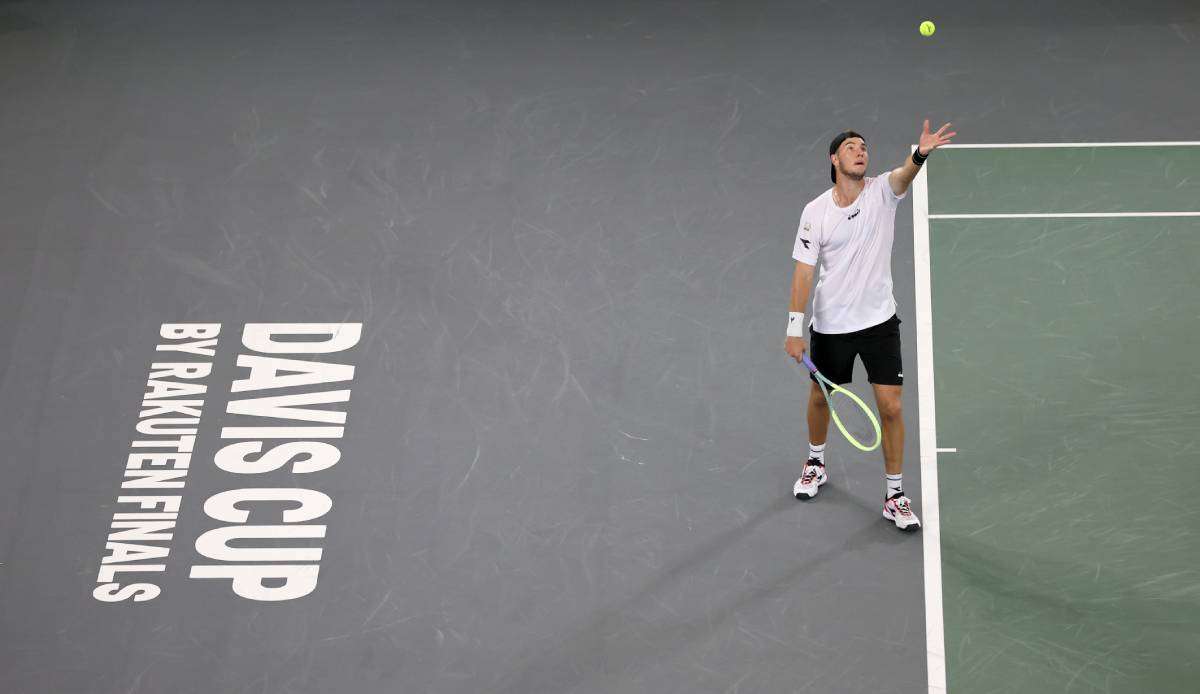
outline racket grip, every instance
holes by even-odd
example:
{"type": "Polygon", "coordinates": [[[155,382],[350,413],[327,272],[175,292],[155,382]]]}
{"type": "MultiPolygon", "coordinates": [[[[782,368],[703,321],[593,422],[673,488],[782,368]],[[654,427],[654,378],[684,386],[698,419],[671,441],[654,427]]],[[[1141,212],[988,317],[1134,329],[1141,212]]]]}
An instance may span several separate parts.
{"type": "Polygon", "coordinates": [[[813,373],[817,373],[817,369],[812,361],[807,351],[805,351],[802,357],[802,361],[805,366],[813,373]]]}

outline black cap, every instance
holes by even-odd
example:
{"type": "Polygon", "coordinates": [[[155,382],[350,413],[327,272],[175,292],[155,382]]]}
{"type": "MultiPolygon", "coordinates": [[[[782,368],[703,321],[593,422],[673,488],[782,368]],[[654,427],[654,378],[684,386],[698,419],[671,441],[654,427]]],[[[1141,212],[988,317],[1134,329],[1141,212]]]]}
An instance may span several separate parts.
{"type": "MultiPolygon", "coordinates": [[[[851,130],[847,130],[836,136],[831,142],[829,150],[829,155],[834,155],[842,143],[846,140],[853,137],[860,138],[865,142],[865,138],[860,134],[851,130]]],[[[836,183],[836,170],[831,162],[831,181],[836,183]]]]}

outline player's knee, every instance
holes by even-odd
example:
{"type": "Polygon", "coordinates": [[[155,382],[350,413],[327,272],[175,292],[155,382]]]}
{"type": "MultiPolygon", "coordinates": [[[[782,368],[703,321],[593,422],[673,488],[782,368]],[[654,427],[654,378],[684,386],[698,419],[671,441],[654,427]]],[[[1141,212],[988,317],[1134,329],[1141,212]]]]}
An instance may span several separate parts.
{"type": "Polygon", "coordinates": [[[880,415],[883,419],[890,421],[897,421],[901,420],[903,412],[902,402],[898,399],[890,400],[884,400],[879,403],[880,415]]]}

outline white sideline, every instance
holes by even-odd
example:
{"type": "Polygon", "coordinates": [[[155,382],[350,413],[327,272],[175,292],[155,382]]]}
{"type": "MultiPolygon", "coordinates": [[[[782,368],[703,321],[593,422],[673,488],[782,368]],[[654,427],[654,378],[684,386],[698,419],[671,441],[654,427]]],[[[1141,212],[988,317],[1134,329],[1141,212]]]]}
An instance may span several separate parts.
{"type": "Polygon", "coordinates": [[[914,266],[915,279],[920,457],[923,525],[924,581],[927,648],[928,694],[946,694],[946,681],[944,629],[943,617],[937,470],[936,422],[932,338],[932,310],[930,273],[927,173],[924,168],[913,182],[914,266]]]}

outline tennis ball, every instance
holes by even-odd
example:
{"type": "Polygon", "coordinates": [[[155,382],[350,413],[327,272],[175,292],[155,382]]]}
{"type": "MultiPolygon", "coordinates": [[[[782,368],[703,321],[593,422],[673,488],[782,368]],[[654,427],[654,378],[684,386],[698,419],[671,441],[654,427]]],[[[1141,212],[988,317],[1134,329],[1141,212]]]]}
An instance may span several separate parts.
{"type": "Polygon", "coordinates": [[[926,20],[919,25],[919,32],[924,36],[928,37],[933,35],[936,29],[935,25],[932,21],[926,20]]]}

